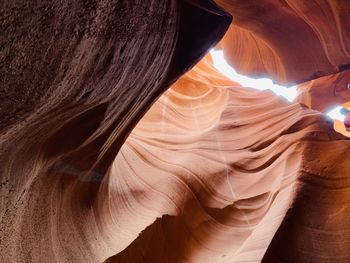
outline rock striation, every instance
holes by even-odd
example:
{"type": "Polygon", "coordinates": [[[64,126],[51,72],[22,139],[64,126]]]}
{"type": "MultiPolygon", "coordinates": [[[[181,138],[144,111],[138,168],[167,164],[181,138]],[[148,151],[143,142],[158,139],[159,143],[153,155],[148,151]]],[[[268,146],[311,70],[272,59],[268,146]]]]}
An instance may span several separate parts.
{"type": "Polygon", "coordinates": [[[346,231],[347,223],[348,181],[344,176],[350,169],[346,157],[350,149],[350,141],[333,130],[332,124],[321,114],[297,103],[289,104],[268,91],[262,92],[247,88],[227,80],[211,66],[208,56],[177,82],[156,102],[132,132],[118,154],[101,189],[101,200],[113,221],[127,224],[122,226],[126,236],[139,236],[123,251],[105,262],[261,262],[319,262],[327,259],[336,262],[345,262],[350,259],[347,243],[350,237],[346,231]]]}
{"type": "Polygon", "coordinates": [[[346,0],[314,0],[310,1],[298,0],[263,0],[259,1],[249,0],[245,1],[235,0],[214,0],[233,16],[233,22],[221,44],[225,51],[228,61],[242,74],[254,76],[267,76],[281,83],[292,85],[349,69],[350,55],[350,2],[346,0]]]}
{"type": "Polygon", "coordinates": [[[344,0],[283,1],[189,0],[118,0],[56,1],[45,0],[40,2],[6,1],[0,5],[0,30],[7,37],[0,37],[0,112],[0,262],[104,262],[108,263],[169,262],[229,263],[244,262],[338,262],[350,262],[349,204],[350,140],[333,130],[333,124],[321,113],[336,104],[349,102],[350,92],[347,88],[350,57],[349,2],[344,0]],[[282,83],[299,83],[299,99],[290,104],[268,91],[263,92],[244,87],[228,79],[215,69],[207,51],[216,45],[224,50],[227,58],[240,72],[253,76],[268,76],[282,83]]]}
{"type": "Polygon", "coordinates": [[[194,65],[223,35],[232,18],[211,1],[164,1],[156,0],[108,1],[104,0],[74,1],[46,1],[37,2],[7,1],[1,4],[1,31],[5,37],[1,37],[1,62],[0,166],[0,262],[101,262],[122,250],[133,239],[121,241],[117,234],[107,234],[101,225],[94,203],[99,200],[98,193],[104,177],[129,133],[151,105],[178,77],[194,65]]]}

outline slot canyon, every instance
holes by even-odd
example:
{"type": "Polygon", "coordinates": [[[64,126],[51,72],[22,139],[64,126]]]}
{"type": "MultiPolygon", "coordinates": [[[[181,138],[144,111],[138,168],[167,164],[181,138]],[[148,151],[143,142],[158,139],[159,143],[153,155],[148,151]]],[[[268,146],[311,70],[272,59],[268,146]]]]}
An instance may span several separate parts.
{"type": "Polygon", "coordinates": [[[7,263],[239,263],[257,262],[278,263],[350,263],[350,96],[350,0],[44,0],[34,1],[2,0],[0,7],[0,263],[7,263]],[[263,81],[255,87],[230,76],[232,71],[247,79],[263,81]],[[293,99],[282,98],[282,91],[295,92],[293,99]],[[223,62],[217,62],[216,54],[222,55],[223,62]],[[268,83],[273,83],[276,90],[269,90],[268,83]],[[339,118],[330,114],[335,107],[339,118]]]}

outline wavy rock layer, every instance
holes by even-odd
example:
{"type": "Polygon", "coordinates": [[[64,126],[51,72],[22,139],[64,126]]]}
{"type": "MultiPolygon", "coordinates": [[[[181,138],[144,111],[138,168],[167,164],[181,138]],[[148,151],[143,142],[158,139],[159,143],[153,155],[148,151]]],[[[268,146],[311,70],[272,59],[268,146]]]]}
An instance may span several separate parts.
{"type": "Polygon", "coordinates": [[[282,83],[295,84],[344,70],[349,68],[350,56],[350,2],[346,0],[313,0],[309,1],[299,0],[288,1],[268,0],[255,1],[251,0],[244,1],[236,0],[217,0],[215,1],[233,15],[233,23],[221,44],[230,63],[243,74],[254,76],[267,76],[282,83]]]}
{"type": "MultiPolygon", "coordinates": [[[[260,262],[350,262],[349,206],[350,168],[346,158],[349,154],[350,141],[332,131],[332,126],[321,114],[297,103],[288,104],[268,92],[258,92],[227,80],[214,69],[208,57],[166,91],[171,84],[197,62],[209,48],[218,43],[232,19],[211,1],[162,1],[158,0],[98,1],[28,2],[5,1],[1,9],[1,30],[8,37],[1,40],[1,73],[0,168],[0,262],[260,262]],[[164,95],[151,107],[158,97],[165,91],[164,95]]],[[[249,48],[255,40],[254,53],[262,52],[255,69],[244,51],[240,61],[247,72],[266,70],[270,75],[279,74],[281,79],[297,81],[343,70],[347,62],[349,37],[347,19],[342,10],[349,10],[346,1],[295,1],[290,5],[265,0],[259,7],[256,1],[230,1],[231,5],[221,1],[237,17],[238,25],[231,37],[240,36],[249,48]],[[282,40],[284,25],[289,25],[298,36],[294,47],[291,34],[282,40]],[[323,11],[314,16],[309,12],[317,2],[323,11]],[[336,26],[326,21],[331,15],[335,16],[336,26]],[[282,22],[270,28],[272,21],[278,19],[282,22]],[[266,56],[272,59],[262,64],[266,56]],[[336,36],[336,45],[331,43],[336,36]]]]}
{"type": "Polygon", "coordinates": [[[259,92],[228,81],[212,68],[208,57],[181,79],[161,97],[133,130],[114,162],[100,192],[100,214],[109,215],[109,222],[128,223],[128,227],[124,228],[125,236],[135,236],[144,230],[124,251],[111,258],[108,262],[260,262],[282,220],[287,216],[276,236],[264,260],[269,262],[326,262],[323,260],[349,260],[348,247],[349,236],[344,231],[347,225],[345,204],[349,201],[347,182],[342,176],[350,171],[350,167],[345,161],[350,149],[350,141],[334,133],[332,126],[321,114],[296,104],[287,104],[269,92],[259,92]],[[324,149],[333,149],[325,156],[324,149]]]}
{"type": "Polygon", "coordinates": [[[119,252],[136,237],[123,238],[121,233],[104,231],[110,227],[99,219],[105,217],[98,213],[99,206],[95,207],[101,182],[128,134],[156,99],[182,74],[196,63],[208,49],[221,38],[232,18],[210,1],[111,0],[69,1],[46,1],[37,2],[7,1],[1,4],[1,31],[5,37],[1,38],[1,58],[0,155],[0,262],[101,262],[119,252]]]}

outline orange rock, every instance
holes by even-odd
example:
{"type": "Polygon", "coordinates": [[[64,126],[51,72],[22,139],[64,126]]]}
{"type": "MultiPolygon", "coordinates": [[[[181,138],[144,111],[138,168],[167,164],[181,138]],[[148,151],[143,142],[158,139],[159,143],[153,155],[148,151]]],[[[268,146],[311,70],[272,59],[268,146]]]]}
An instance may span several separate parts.
{"type": "Polygon", "coordinates": [[[350,58],[350,18],[348,14],[350,10],[350,2],[342,0],[317,0],[309,1],[297,0],[289,1],[267,0],[254,1],[228,0],[214,0],[233,15],[233,23],[221,44],[225,49],[228,61],[242,74],[253,76],[267,76],[281,83],[292,85],[341,71],[349,68],[350,58]]]}
{"type": "Polygon", "coordinates": [[[350,140],[334,131],[332,123],[319,111],[349,100],[347,67],[349,62],[349,2],[344,0],[285,1],[269,0],[216,0],[235,17],[227,36],[220,44],[232,64],[244,74],[266,75],[281,82],[292,83],[315,79],[301,84],[299,102],[288,103],[268,91],[260,92],[228,80],[213,67],[210,58],[206,57],[194,66],[221,38],[231,22],[232,17],[209,0],[144,0],[38,1],[34,2],[6,0],[1,8],[1,55],[0,174],[0,262],[126,262],[168,263],[185,262],[207,263],[264,262],[350,262],[349,202],[350,172],[349,156],[350,140]]]}
{"type": "Polygon", "coordinates": [[[323,77],[303,83],[298,86],[298,96],[295,100],[306,105],[311,108],[325,113],[327,112],[336,106],[345,104],[350,101],[350,91],[348,88],[350,81],[350,71],[348,70],[336,74],[323,77]]]}

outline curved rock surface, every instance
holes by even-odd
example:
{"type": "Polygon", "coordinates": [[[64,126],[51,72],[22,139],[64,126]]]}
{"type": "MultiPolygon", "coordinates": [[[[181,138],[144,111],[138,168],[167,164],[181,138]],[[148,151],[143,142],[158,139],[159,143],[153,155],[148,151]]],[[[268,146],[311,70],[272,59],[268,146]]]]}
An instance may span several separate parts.
{"type": "MultiPolygon", "coordinates": [[[[297,88],[298,90],[298,95],[295,101],[303,104],[313,109],[321,112],[326,113],[333,109],[334,107],[343,105],[344,108],[349,108],[350,95],[350,91],[348,87],[350,80],[350,70],[345,70],[345,71],[335,74],[323,77],[300,84],[297,88]]],[[[346,127],[345,128],[345,123],[339,120],[335,119],[334,122],[334,126],[335,130],[344,135],[350,138],[350,133],[346,127]]]]}
{"type": "Polygon", "coordinates": [[[313,109],[322,112],[327,112],[336,106],[345,104],[350,101],[350,91],[348,85],[350,82],[350,70],[345,71],[313,80],[298,85],[298,92],[299,94],[296,101],[300,102],[313,109]]]}
{"type": "Polygon", "coordinates": [[[190,70],[221,38],[231,22],[231,17],[211,1],[186,0],[182,1],[140,0],[116,1],[92,0],[30,3],[7,1],[1,7],[1,30],[9,37],[1,39],[1,55],[0,179],[0,262],[200,262],[291,262],[350,262],[349,203],[350,141],[334,131],[331,123],[317,110],[326,109],[335,101],[343,103],[350,97],[343,87],[348,78],[346,69],[349,58],[349,32],[345,11],[350,8],[347,1],[216,1],[236,17],[221,45],[232,63],[236,61],[242,71],[251,74],[268,74],[280,81],[295,82],[335,73],[300,85],[302,92],[298,102],[290,104],[269,92],[260,92],[230,81],[213,68],[211,58],[206,57],[190,70]],[[332,102],[323,99],[338,91],[332,102]],[[298,34],[294,38],[286,32],[298,34]]]}
{"type": "Polygon", "coordinates": [[[344,231],[347,224],[346,211],[336,214],[349,200],[346,194],[348,185],[342,176],[350,171],[346,156],[350,149],[350,141],[335,133],[331,124],[320,114],[296,103],[288,104],[269,92],[260,92],[231,83],[212,68],[208,57],[182,78],[156,102],[130,135],[114,162],[102,191],[111,195],[100,195],[111,218],[128,222],[130,228],[124,228],[127,236],[135,236],[142,230],[141,225],[148,226],[123,252],[111,258],[108,262],[260,262],[280,224],[285,219],[265,258],[266,262],[319,262],[327,258],[341,262],[350,259],[347,243],[350,238],[344,231]],[[326,148],[334,149],[327,155],[323,155],[326,148]],[[324,211],[322,220],[318,215],[318,211],[324,211]],[[337,206],[332,200],[339,196],[337,206]],[[119,219],[122,213],[127,218],[119,219]],[[273,247],[275,243],[281,245],[277,248],[273,247]],[[325,160],[331,157],[331,163],[325,160]],[[140,215],[136,220],[135,213],[140,215]]]}
{"type": "Polygon", "coordinates": [[[259,1],[249,0],[245,1],[235,0],[214,0],[233,15],[233,23],[221,44],[225,50],[228,61],[242,74],[253,76],[267,76],[282,83],[295,84],[344,70],[349,69],[350,57],[350,2],[346,0],[313,0],[309,1],[299,0],[263,0],[259,1]]]}
{"type": "Polygon", "coordinates": [[[151,105],[178,77],[189,69],[203,56],[210,46],[215,45],[227,29],[232,18],[210,1],[163,1],[157,0],[107,1],[103,0],[79,1],[46,1],[37,2],[7,1],[1,4],[1,30],[7,38],[1,37],[1,67],[0,162],[0,262],[101,262],[119,252],[133,240],[118,238],[118,233],[113,234],[105,232],[94,206],[104,176],[130,131],[151,105]]]}

